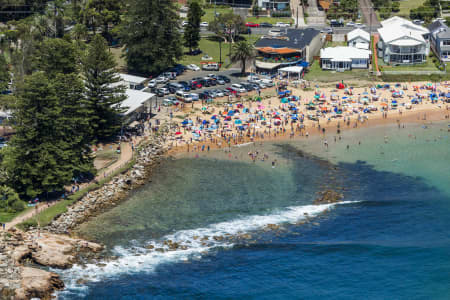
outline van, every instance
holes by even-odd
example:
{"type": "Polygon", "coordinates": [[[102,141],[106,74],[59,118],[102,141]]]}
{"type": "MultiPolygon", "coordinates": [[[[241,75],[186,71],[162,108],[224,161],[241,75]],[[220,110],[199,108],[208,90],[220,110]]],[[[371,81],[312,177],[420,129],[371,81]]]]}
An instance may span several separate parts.
{"type": "Polygon", "coordinates": [[[202,67],[203,70],[218,71],[219,69],[219,64],[215,63],[211,63],[207,64],[204,64],[202,67]]]}
{"type": "Polygon", "coordinates": [[[177,99],[184,102],[189,103],[193,101],[193,97],[188,93],[185,93],[184,91],[178,90],[175,95],[177,99]]]}
{"type": "Polygon", "coordinates": [[[244,93],[247,92],[245,88],[242,85],[238,84],[232,84],[231,87],[231,89],[235,91],[240,93],[244,93]]]}

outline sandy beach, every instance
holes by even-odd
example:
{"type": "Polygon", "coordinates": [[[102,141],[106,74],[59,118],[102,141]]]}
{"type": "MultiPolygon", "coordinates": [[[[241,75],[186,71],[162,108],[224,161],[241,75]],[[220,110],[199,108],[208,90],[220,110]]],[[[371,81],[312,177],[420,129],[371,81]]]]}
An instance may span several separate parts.
{"type": "Polygon", "coordinates": [[[224,97],[209,104],[203,104],[199,101],[180,108],[162,108],[163,113],[172,114],[172,121],[178,124],[172,131],[167,141],[171,149],[168,154],[174,155],[181,153],[225,148],[256,141],[265,141],[307,138],[308,136],[320,134],[337,136],[344,131],[364,127],[396,123],[400,126],[406,123],[424,123],[449,119],[450,103],[446,102],[446,97],[448,86],[447,82],[433,84],[425,82],[417,82],[406,84],[393,84],[388,87],[384,84],[354,87],[348,85],[344,88],[338,89],[333,86],[320,86],[311,84],[305,88],[289,83],[285,89],[276,87],[283,82],[276,82],[274,87],[261,91],[261,101],[248,100],[259,95],[254,91],[245,95],[241,95],[240,99],[224,97]],[[285,95],[276,95],[281,91],[290,91],[285,95]]]}

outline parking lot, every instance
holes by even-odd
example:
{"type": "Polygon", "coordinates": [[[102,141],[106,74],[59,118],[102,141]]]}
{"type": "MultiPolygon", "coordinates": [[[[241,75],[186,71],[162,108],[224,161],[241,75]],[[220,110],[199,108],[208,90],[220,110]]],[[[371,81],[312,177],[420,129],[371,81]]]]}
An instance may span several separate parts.
{"type": "MultiPolygon", "coordinates": [[[[198,71],[187,70],[182,74],[173,79],[166,83],[157,85],[157,88],[163,87],[168,83],[176,83],[181,81],[185,81],[189,82],[195,78],[202,78],[206,77],[210,74],[226,76],[230,79],[229,83],[222,84],[218,84],[214,86],[198,88],[185,93],[191,93],[200,94],[205,91],[216,90],[224,90],[229,87],[233,84],[238,84],[243,82],[247,82],[247,77],[241,77],[240,69],[234,68],[226,70],[222,71],[206,71],[202,70],[198,71]]],[[[163,100],[169,97],[173,97],[176,95],[172,92],[171,94],[162,96],[158,96],[154,101],[154,106],[161,105],[163,100]]]]}

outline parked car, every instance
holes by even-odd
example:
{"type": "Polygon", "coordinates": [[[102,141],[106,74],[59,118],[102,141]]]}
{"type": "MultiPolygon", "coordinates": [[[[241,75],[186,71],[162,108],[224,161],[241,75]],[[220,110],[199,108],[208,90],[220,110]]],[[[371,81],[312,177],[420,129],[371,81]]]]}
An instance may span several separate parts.
{"type": "Polygon", "coordinates": [[[158,96],[162,96],[169,95],[170,93],[169,89],[164,87],[159,88],[157,90],[157,94],[158,96]]]}
{"type": "Polygon", "coordinates": [[[350,27],[354,27],[355,25],[355,23],[351,21],[347,23],[346,26],[350,27]]]}
{"type": "Polygon", "coordinates": [[[231,87],[231,89],[235,91],[240,93],[244,93],[247,92],[245,88],[242,85],[238,84],[232,84],[231,87]]]}
{"type": "Polygon", "coordinates": [[[223,75],[218,75],[217,77],[218,79],[222,79],[222,80],[226,82],[224,83],[230,83],[231,81],[227,76],[223,75]]]}
{"type": "Polygon", "coordinates": [[[192,90],[193,90],[197,89],[202,88],[202,84],[196,80],[193,80],[189,81],[189,82],[191,89],[192,90]]]}
{"type": "Polygon", "coordinates": [[[190,95],[193,101],[198,101],[199,99],[199,94],[195,93],[190,93],[190,95]]]}
{"type": "Polygon", "coordinates": [[[340,27],[344,25],[343,21],[342,20],[338,20],[332,19],[330,22],[330,26],[335,27],[340,27]]]}
{"type": "Polygon", "coordinates": [[[156,87],[157,83],[155,79],[153,79],[149,81],[148,86],[148,87],[152,88],[156,87]]]}
{"type": "Polygon", "coordinates": [[[175,73],[177,72],[165,72],[164,71],[163,76],[169,79],[170,80],[176,79],[177,74],[175,73]]]}
{"type": "Polygon", "coordinates": [[[265,22],[263,22],[259,24],[259,28],[260,27],[270,28],[274,26],[273,25],[269,23],[265,22]]]}
{"type": "Polygon", "coordinates": [[[187,67],[187,69],[195,71],[200,71],[200,69],[197,65],[193,64],[189,64],[187,67]]]}
{"type": "Polygon", "coordinates": [[[217,84],[224,85],[226,83],[224,79],[220,78],[217,78],[216,80],[217,84]]]}
{"type": "Polygon", "coordinates": [[[332,34],[333,33],[333,29],[330,27],[326,28],[325,28],[320,31],[322,33],[332,34]]]}
{"type": "Polygon", "coordinates": [[[275,27],[290,27],[290,24],[282,22],[277,22],[275,25],[275,27]]]}
{"type": "Polygon", "coordinates": [[[244,25],[247,27],[259,27],[260,25],[256,23],[250,22],[248,22],[244,25]]]}
{"type": "Polygon", "coordinates": [[[183,26],[183,27],[188,25],[188,22],[186,21],[182,21],[181,25],[183,26]]]}
{"type": "Polygon", "coordinates": [[[225,96],[223,92],[221,90],[217,89],[213,91],[216,93],[217,97],[224,97],[225,96]]]}
{"type": "Polygon", "coordinates": [[[359,23],[355,23],[355,27],[358,28],[364,28],[367,26],[365,24],[359,23]]]}
{"type": "Polygon", "coordinates": [[[186,91],[190,91],[191,89],[191,87],[187,81],[180,81],[177,83],[183,86],[183,90],[186,91]]]}
{"type": "Polygon", "coordinates": [[[203,70],[216,71],[220,70],[219,69],[219,64],[215,63],[210,63],[208,64],[204,64],[202,67],[203,70]]]}
{"type": "Polygon", "coordinates": [[[251,91],[256,89],[249,83],[243,82],[239,84],[248,91],[251,91]]]}
{"type": "Polygon", "coordinates": [[[159,76],[155,79],[157,84],[161,84],[166,83],[169,79],[163,76],[159,76]]]}
{"type": "Polygon", "coordinates": [[[209,26],[208,22],[201,22],[200,25],[200,27],[208,27],[209,26]]]}

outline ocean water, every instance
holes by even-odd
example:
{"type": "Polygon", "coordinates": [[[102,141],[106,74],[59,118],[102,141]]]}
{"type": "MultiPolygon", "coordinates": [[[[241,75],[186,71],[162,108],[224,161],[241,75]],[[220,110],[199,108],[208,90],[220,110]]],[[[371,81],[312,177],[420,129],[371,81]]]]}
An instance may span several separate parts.
{"type": "Polygon", "coordinates": [[[83,225],[78,234],[106,243],[112,259],[76,266],[61,273],[68,287],[58,294],[59,299],[450,299],[450,135],[447,122],[425,125],[387,126],[343,132],[341,139],[331,134],[280,143],[266,143],[234,149],[229,153],[219,151],[165,161],[147,185],[135,191],[126,202],[83,225]],[[313,205],[319,191],[332,190],[342,193],[344,197],[340,203],[313,205]],[[247,157],[250,150],[269,155],[264,161],[258,160],[254,163],[247,157]],[[177,248],[169,250],[171,243],[177,243],[177,248]]]}

